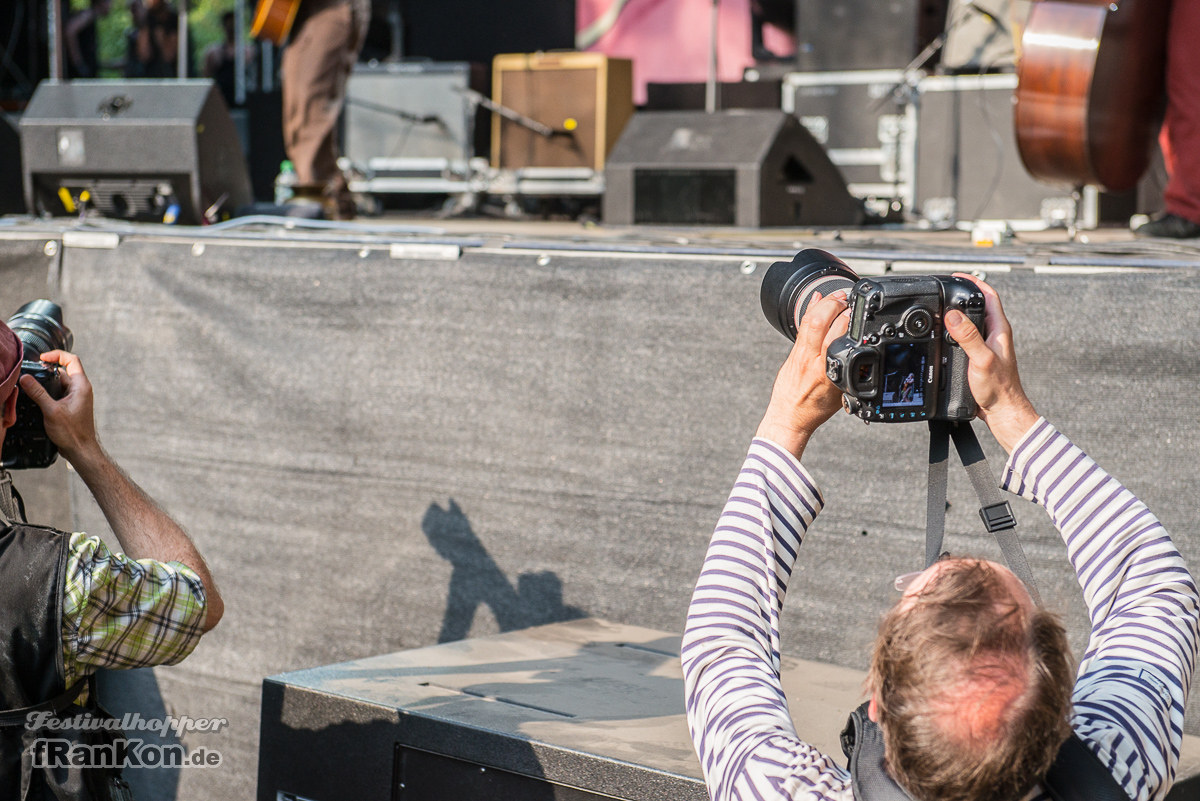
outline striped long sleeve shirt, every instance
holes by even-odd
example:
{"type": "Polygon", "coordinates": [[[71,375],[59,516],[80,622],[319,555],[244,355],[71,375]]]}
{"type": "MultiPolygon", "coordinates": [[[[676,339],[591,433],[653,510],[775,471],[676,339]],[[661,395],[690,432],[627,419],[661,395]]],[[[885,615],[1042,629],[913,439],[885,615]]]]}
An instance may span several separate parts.
{"type": "MultiPolygon", "coordinates": [[[[1002,488],[1045,507],[1062,536],[1089,610],[1091,633],[1074,688],[1072,726],[1134,800],[1163,799],[1173,783],[1183,733],[1184,707],[1197,654],[1200,605],[1195,583],[1166,531],[1143,503],[1043,419],[1018,442],[1004,468],[1002,488]]],[[[850,777],[839,755],[824,754],[797,736],[780,682],[780,617],[789,578],[804,536],[824,503],[811,476],[792,455],[768,440],[755,439],[716,528],[689,609],[682,654],[688,724],[713,801],[740,799],[852,800],[850,777]]],[[[1048,798],[1039,786],[1028,798],[1048,798]]]]}

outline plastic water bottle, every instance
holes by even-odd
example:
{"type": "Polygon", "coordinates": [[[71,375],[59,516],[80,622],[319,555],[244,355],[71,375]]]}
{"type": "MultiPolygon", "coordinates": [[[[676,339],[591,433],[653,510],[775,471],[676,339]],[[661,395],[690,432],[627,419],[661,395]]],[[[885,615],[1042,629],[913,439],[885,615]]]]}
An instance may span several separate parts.
{"type": "Polygon", "coordinates": [[[297,182],[297,177],[293,163],[289,160],[284,160],[281,164],[279,173],[274,184],[274,201],[276,205],[284,205],[290,201],[294,195],[294,188],[297,182]]]}

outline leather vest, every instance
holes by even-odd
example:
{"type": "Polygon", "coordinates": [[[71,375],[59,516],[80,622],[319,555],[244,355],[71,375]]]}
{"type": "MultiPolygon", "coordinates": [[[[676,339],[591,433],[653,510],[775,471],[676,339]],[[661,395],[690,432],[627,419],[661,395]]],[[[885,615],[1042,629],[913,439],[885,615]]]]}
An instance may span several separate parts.
{"type": "MultiPolygon", "coordinates": [[[[40,704],[64,692],[61,622],[63,586],[69,536],[61,532],[17,523],[0,530],[0,710],[13,710],[40,704]]],[[[21,763],[23,744],[32,735],[22,724],[0,727],[0,798],[21,799],[21,763]]]]}
{"type": "Polygon", "coordinates": [[[27,724],[29,711],[48,711],[61,720],[84,715],[111,718],[98,704],[92,676],[65,688],[61,613],[70,534],[25,523],[23,509],[7,472],[0,470],[0,798],[21,801],[106,801],[131,797],[118,769],[65,767],[33,767],[34,744],[41,739],[66,740],[73,744],[110,745],[122,736],[114,729],[30,728],[27,724]],[[86,682],[90,689],[86,708],[74,704],[86,682]]]}

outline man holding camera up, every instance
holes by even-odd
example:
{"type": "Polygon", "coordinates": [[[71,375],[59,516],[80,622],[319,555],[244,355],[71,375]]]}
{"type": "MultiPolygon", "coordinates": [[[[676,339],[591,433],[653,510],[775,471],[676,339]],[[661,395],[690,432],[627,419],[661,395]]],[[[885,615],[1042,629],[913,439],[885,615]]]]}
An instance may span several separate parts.
{"type": "Polygon", "coordinates": [[[105,718],[95,698],[93,677],[96,671],[177,663],[193,651],[202,634],[213,628],[223,615],[223,603],[202,556],[182,529],[122,472],[102,448],[95,431],[91,385],[76,355],[58,350],[39,355],[43,361],[60,367],[64,392],[56,401],[31,375],[21,375],[23,343],[6,324],[0,323],[0,435],[13,427],[17,416],[18,383],[44,414],[46,433],[88,486],[125,552],[113,553],[99,538],[61,532],[25,523],[23,509],[6,470],[0,473],[0,672],[0,797],[26,800],[125,798],[119,774],[98,768],[36,763],[40,740],[68,738],[83,751],[112,739],[110,734],[60,724],[86,713],[105,718]],[[46,718],[49,712],[59,723],[40,730],[29,721],[46,718]]]}
{"type": "Polygon", "coordinates": [[[1009,324],[994,289],[976,280],[985,297],[986,339],[960,311],[947,311],[944,326],[969,357],[967,378],[982,419],[1009,455],[1001,486],[1045,507],[1061,534],[1080,581],[1092,623],[1090,642],[1074,677],[1064,630],[1055,617],[1038,608],[1020,580],[1002,564],[967,558],[944,558],[906,581],[902,598],[881,622],[868,677],[868,713],[879,729],[889,794],[875,795],[836,759],[797,738],[780,681],[780,616],[789,577],[806,532],[823,505],[821,493],[800,460],[814,431],[841,407],[841,392],[826,377],[826,348],[848,328],[846,293],[814,294],[800,323],[794,346],[776,379],[768,407],[713,537],[689,610],[682,654],[689,724],[712,799],[853,799],[910,797],[919,801],[975,801],[1049,797],[1042,780],[1072,730],[1131,799],[1163,799],[1176,776],[1185,705],[1197,652],[1200,603],[1194,581],[1165,530],[1141,502],[1037,414],[1021,387],[1009,324]]]}

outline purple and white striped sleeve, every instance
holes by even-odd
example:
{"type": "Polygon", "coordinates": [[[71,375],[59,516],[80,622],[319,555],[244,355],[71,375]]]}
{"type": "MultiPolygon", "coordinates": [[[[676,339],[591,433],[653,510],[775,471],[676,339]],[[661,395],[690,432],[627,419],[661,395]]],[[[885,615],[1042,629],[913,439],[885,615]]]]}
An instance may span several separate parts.
{"type": "Polygon", "coordinates": [[[789,578],[803,537],[823,504],[815,482],[792,455],[768,440],[755,439],[714,532],[690,606],[682,646],[687,718],[710,795],[714,799],[850,799],[849,774],[824,754],[797,737],[781,686],[779,621],[789,578]]]}
{"type": "Polygon", "coordinates": [[[1137,801],[1164,798],[1174,781],[1183,731],[1184,708],[1197,655],[1200,608],[1195,582],[1167,532],[1144,504],[1043,419],[1039,421],[1014,448],[1005,468],[1003,487],[1045,507],[1061,534],[1082,587],[1092,628],[1075,687],[1072,725],[1137,801]]]}

